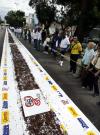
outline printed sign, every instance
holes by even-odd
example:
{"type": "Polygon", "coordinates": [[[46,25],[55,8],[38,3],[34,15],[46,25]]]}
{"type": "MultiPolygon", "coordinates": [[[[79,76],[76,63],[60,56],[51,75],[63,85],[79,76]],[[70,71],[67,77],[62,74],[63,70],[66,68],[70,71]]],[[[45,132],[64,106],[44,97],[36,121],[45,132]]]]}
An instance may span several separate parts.
{"type": "Polygon", "coordinates": [[[88,131],[86,135],[97,135],[92,131],[88,131]]]}
{"type": "Polygon", "coordinates": [[[6,81],[7,80],[7,76],[4,76],[3,79],[4,80],[6,81]]]}
{"type": "Polygon", "coordinates": [[[3,81],[5,82],[2,84],[7,85],[7,81],[3,81]]]}
{"type": "Polygon", "coordinates": [[[39,68],[38,68],[40,72],[44,72],[39,68]]]}
{"type": "Polygon", "coordinates": [[[53,83],[49,80],[48,81],[48,82],[51,86],[53,83]]]}
{"type": "Polygon", "coordinates": [[[37,62],[33,61],[34,64],[37,64],[35,63],[37,62]]]}
{"type": "Polygon", "coordinates": [[[2,93],[2,99],[3,101],[7,101],[8,99],[8,93],[2,93]]]}
{"type": "Polygon", "coordinates": [[[7,76],[7,72],[4,72],[4,76],[7,76]]]}
{"type": "Polygon", "coordinates": [[[5,125],[3,128],[3,135],[9,135],[9,125],[5,125]]]}
{"type": "Polygon", "coordinates": [[[60,101],[64,104],[62,105],[66,105],[70,103],[69,102],[68,100],[62,100],[60,101]]]}
{"type": "Polygon", "coordinates": [[[46,75],[45,80],[49,80],[49,77],[47,76],[46,75]]]}
{"type": "Polygon", "coordinates": [[[3,86],[2,91],[8,91],[8,86],[3,86]]]}
{"type": "Polygon", "coordinates": [[[3,107],[1,108],[8,109],[8,101],[3,101],[3,107]]]}
{"type": "Polygon", "coordinates": [[[7,67],[7,64],[5,62],[4,67],[7,67]]]}
{"type": "Polygon", "coordinates": [[[51,88],[55,91],[57,91],[57,87],[54,85],[52,85],[51,88]]]}
{"type": "Polygon", "coordinates": [[[63,96],[60,91],[57,91],[59,97],[63,97],[63,96]]]}
{"type": "Polygon", "coordinates": [[[83,128],[88,129],[89,128],[86,123],[81,119],[83,118],[78,118],[78,120],[83,128]]]}
{"type": "Polygon", "coordinates": [[[71,114],[74,118],[78,117],[79,115],[76,111],[72,106],[69,106],[68,109],[71,114]]]}
{"type": "Polygon", "coordinates": [[[26,108],[27,107],[38,106],[42,105],[41,104],[40,98],[34,98],[31,96],[27,96],[25,97],[24,98],[26,108]]]}
{"type": "Polygon", "coordinates": [[[44,99],[42,94],[41,93],[39,89],[35,90],[33,90],[25,91],[21,92],[21,98],[24,111],[24,113],[26,117],[42,113],[50,111],[50,109],[47,104],[46,102],[45,104],[45,99],[44,99]]]}
{"type": "Polygon", "coordinates": [[[1,119],[2,124],[7,124],[9,121],[9,111],[6,111],[2,112],[2,121],[1,119]]]}
{"type": "Polygon", "coordinates": [[[64,125],[62,123],[60,126],[61,131],[62,129],[64,133],[66,135],[67,135],[67,131],[64,125]]]}

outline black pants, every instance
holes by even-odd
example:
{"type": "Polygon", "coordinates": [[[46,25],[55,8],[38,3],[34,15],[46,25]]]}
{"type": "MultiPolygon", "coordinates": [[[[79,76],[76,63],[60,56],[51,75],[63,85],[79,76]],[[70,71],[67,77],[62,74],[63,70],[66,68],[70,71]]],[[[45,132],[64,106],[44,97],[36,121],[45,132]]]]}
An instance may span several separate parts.
{"type": "Polygon", "coordinates": [[[49,47],[48,46],[44,46],[46,47],[44,48],[46,52],[49,52],[49,47]]]}
{"type": "Polygon", "coordinates": [[[56,53],[57,49],[56,47],[52,47],[51,50],[51,52],[56,59],[57,55],[57,51],[56,53]]]}
{"type": "MultiPolygon", "coordinates": [[[[61,48],[60,54],[61,53],[63,55],[65,55],[66,51],[66,48],[61,48]]],[[[62,61],[64,57],[62,55],[61,57],[61,61],[62,61]]]]}
{"type": "Polygon", "coordinates": [[[87,87],[87,83],[85,86],[85,81],[87,77],[88,71],[87,72],[86,67],[89,65],[84,65],[82,62],[80,69],[80,74],[82,85],[83,86],[87,87]]]}
{"type": "Polygon", "coordinates": [[[94,87],[94,92],[95,94],[99,94],[99,90],[98,83],[99,76],[95,76],[95,73],[98,71],[94,69],[90,72],[91,71],[88,71],[87,76],[84,81],[83,85],[86,87],[86,86],[90,86],[89,87],[91,91],[94,87]]]}
{"type": "Polygon", "coordinates": [[[37,45],[36,50],[39,51],[41,50],[41,40],[37,40],[37,45]]]}
{"type": "Polygon", "coordinates": [[[28,37],[28,40],[31,45],[31,37],[28,37]]]}
{"type": "Polygon", "coordinates": [[[77,65],[77,61],[79,57],[79,54],[71,54],[70,57],[70,71],[73,71],[71,72],[76,73],[77,65]]]}
{"type": "Polygon", "coordinates": [[[90,89],[94,88],[94,93],[99,94],[98,80],[99,79],[98,75],[97,77],[93,74],[96,72],[89,72],[88,75],[87,80],[90,87],[90,89]]]}
{"type": "Polygon", "coordinates": [[[37,39],[34,39],[34,48],[37,48],[37,39]]]}
{"type": "Polygon", "coordinates": [[[91,72],[84,70],[81,77],[82,85],[82,86],[87,87],[88,86],[90,90],[93,90],[93,80],[92,82],[90,81],[94,79],[93,78],[91,72]]]}

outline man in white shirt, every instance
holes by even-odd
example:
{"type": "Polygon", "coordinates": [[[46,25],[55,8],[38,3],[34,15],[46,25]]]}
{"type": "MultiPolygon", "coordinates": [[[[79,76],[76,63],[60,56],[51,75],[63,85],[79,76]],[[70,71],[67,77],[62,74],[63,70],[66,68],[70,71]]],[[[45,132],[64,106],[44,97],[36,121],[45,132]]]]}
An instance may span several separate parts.
{"type": "MultiPolygon", "coordinates": [[[[61,54],[64,55],[67,51],[67,49],[70,44],[69,38],[68,37],[64,35],[61,41],[60,46],[61,54]]],[[[60,66],[63,66],[63,57],[61,55],[61,60],[59,62],[60,66]]]]}
{"type": "Polygon", "coordinates": [[[94,49],[94,42],[89,42],[87,48],[85,50],[84,57],[83,55],[82,63],[86,66],[88,66],[93,58],[95,54],[94,49]]]}
{"type": "Polygon", "coordinates": [[[70,42],[68,37],[64,37],[66,38],[62,39],[60,46],[61,49],[67,49],[68,47],[69,44],[70,46],[70,42]]]}
{"type": "Polygon", "coordinates": [[[87,48],[86,47],[85,51],[82,61],[82,67],[80,72],[81,76],[82,86],[82,88],[86,87],[86,83],[85,85],[86,81],[85,80],[87,76],[87,72],[86,68],[90,65],[90,63],[92,60],[95,54],[94,49],[94,42],[89,42],[87,48]]]}
{"type": "Polygon", "coordinates": [[[100,43],[97,48],[97,50],[96,54],[92,60],[90,65],[88,69],[88,73],[86,78],[85,81],[87,85],[88,83],[88,85],[91,89],[92,90],[93,88],[94,92],[93,96],[98,96],[99,94],[99,90],[98,81],[100,74],[100,43]]]}

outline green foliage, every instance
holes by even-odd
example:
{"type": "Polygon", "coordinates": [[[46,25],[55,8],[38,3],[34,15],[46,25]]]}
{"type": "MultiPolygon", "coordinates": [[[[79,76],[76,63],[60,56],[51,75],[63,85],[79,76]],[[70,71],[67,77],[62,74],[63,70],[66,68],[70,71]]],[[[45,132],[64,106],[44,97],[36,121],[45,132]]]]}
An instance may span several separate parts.
{"type": "Polygon", "coordinates": [[[47,30],[50,25],[55,19],[56,13],[56,9],[53,4],[54,2],[54,0],[30,0],[29,5],[33,7],[35,7],[37,16],[40,23],[45,25],[45,27],[47,30]]]}
{"type": "Polygon", "coordinates": [[[23,25],[23,21],[25,24],[26,20],[25,17],[25,13],[23,11],[17,10],[19,11],[9,11],[7,15],[6,17],[5,15],[5,18],[8,24],[10,24],[10,26],[17,27],[22,27],[23,25]]]}
{"type": "MultiPolygon", "coordinates": [[[[91,18],[92,19],[92,18],[97,20],[100,18],[100,0],[62,0],[64,1],[60,0],[57,0],[57,4],[60,4],[64,6],[69,5],[70,5],[70,9],[68,13],[69,18],[71,17],[72,19],[70,20],[70,24],[71,22],[73,25],[74,21],[76,21],[76,24],[78,24],[79,19],[84,13],[86,17],[87,15],[87,18],[91,18]],[[75,17],[75,20],[74,19],[75,17]]],[[[92,20],[91,24],[92,22],[93,24],[95,20],[92,20]]]]}
{"type": "Polygon", "coordinates": [[[95,27],[100,21],[100,0],[62,0],[64,1],[60,0],[57,0],[57,4],[61,4],[61,5],[65,6],[69,5],[70,7],[69,11],[67,12],[68,24],[69,25],[77,25],[77,28],[75,33],[79,38],[82,42],[83,37],[88,35],[88,34],[94,26],[95,27]]]}
{"type": "Polygon", "coordinates": [[[44,24],[47,29],[50,25],[55,19],[56,12],[54,11],[56,11],[54,6],[49,6],[47,3],[43,2],[42,3],[38,3],[36,6],[36,10],[37,16],[39,20],[40,23],[44,24]]]}
{"type": "Polygon", "coordinates": [[[41,0],[30,0],[29,5],[30,6],[37,6],[35,5],[41,2],[41,0]]]}
{"type": "Polygon", "coordinates": [[[45,23],[50,21],[51,22],[55,19],[63,25],[68,26],[68,25],[73,26],[71,25],[76,25],[77,27],[75,34],[76,35],[79,37],[80,41],[82,41],[83,37],[88,35],[88,34],[91,30],[94,27],[100,23],[100,0],[35,0],[30,0],[31,2],[31,7],[32,5],[36,6],[36,9],[39,21],[43,23],[45,23]],[[57,9],[56,11],[55,9],[53,14],[52,6],[53,5],[55,4],[58,5],[62,5],[64,10],[61,9],[60,14],[61,12],[61,16],[56,16],[57,9]],[[46,6],[48,3],[48,1],[50,2],[51,1],[51,3],[48,8],[46,6]],[[45,5],[42,4],[44,1],[45,5]],[[50,13],[51,11],[52,13],[50,13]]]}

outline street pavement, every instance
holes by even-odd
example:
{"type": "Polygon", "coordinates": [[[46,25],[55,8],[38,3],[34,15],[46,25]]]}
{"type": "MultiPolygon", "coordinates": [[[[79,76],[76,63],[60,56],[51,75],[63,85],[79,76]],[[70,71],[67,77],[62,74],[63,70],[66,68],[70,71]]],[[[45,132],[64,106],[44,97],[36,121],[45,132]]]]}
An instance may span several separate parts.
{"type": "Polygon", "coordinates": [[[1,29],[0,27],[0,64],[1,66],[1,61],[2,53],[3,45],[5,32],[5,29],[1,29]]]}
{"type": "Polygon", "coordinates": [[[73,101],[81,110],[90,120],[98,129],[100,132],[100,106],[97,106],[96,103],[97,102],[100,100],[100,97],[94,97],[93,98],[92,93],[94,93],[86,89],[82,89],[80,79],[76,79],[76,78],[72,76],[72,74],[68,72],[69,68],[69,63],[68,61],[64,61],[64,66],[62,67],[59,66],[58,63],[55,58],[51,55],[44,54],[43,52],[39,52],[33,49],[33,46],[28,43],[29,42],[22,39],[19,40],[26,46],[26,47],[31,53],[38,61],[43,67],[51,76],[59,85],[65,92],[73,101]]]}

